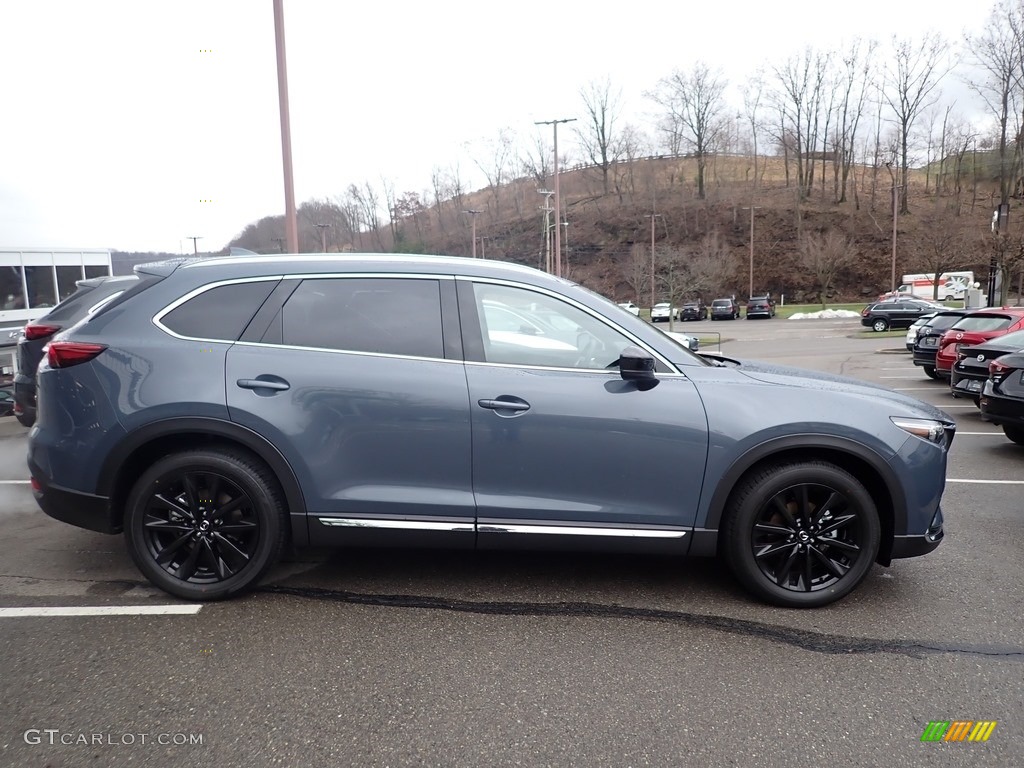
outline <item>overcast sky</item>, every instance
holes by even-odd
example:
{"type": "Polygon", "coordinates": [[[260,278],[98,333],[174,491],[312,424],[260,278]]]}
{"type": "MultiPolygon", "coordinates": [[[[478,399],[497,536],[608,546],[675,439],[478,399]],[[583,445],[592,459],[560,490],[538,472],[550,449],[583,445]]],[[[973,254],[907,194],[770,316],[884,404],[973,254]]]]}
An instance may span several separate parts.
{"type": "MultiPolygon", "coordinates": [[[[723,69],[735,89],[763,64],[780,61],[809,45],[832,49],[857,36],[887,41],[894,33],[915,38],[932,29],[955,41],[983,27],[993,0],[863,0],[841,4],[809,0],[685,2],[534,1],[495,4],[457,0],[369,2],[284,0],[296,199],[341,195],[349,184],[391,179],[399,191],[426,191],[433,167],[458,165],[473,187],[484,183],[471,158],[505,127],[529,140],[536,120],[583,116],[578,91],[587,83],[607,77],[622,91],[625,116],[639,123],[653,110],[642,94],[675,68],[689,68],[698,58],[723,69]]],[[[0,251],[7,247],[107,247],[121,250],[192,251],[190,236],[200,236],[199,249],[219,249],[251,222],[284,209],[272,0],[23,0],[0,0],[0,148],[0,251]]],[[[559,142],[572,154],[572,132],[562,129],[559,142]]],[[[966,110],[967,91],[952,81],[946,91],[957,92],[966,110]]]]}

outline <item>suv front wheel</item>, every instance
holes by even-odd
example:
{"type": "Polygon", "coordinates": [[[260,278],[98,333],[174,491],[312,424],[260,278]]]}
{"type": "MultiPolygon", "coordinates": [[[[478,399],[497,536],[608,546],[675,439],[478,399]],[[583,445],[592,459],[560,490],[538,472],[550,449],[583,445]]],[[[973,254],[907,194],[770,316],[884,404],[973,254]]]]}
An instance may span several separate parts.
{"type": "Polygon", "coordinates": [[[820,607],[844,597],[864,579],[877,555],[880,543],[880,524],[876,506],[862,483],[842,468],[825,462],[812,461],[770,465],[748,476],[734,491],[723,524],[723,548],[728,564],[742,585],[754,594],[776,605],[803,608],[820,607]]]}
{"type": "Polygon", "coordinates": [[[238,594],[255,585],[280,555],[287,533],[285,505],[276,479],[264,464],[242,452],[226,448],[187,451],[167,456],[144,471],[128,496],[124,525],[127,548],[137,566],[154,585],[178,597],[191,600],[218,600],[238,594]]]}
{"type": "Polygon", "coordinates": [[[872,327],[875,332],[882,332],[888,330],[889,324],[885,319],[880,318],[873,321],[872,327]]]}

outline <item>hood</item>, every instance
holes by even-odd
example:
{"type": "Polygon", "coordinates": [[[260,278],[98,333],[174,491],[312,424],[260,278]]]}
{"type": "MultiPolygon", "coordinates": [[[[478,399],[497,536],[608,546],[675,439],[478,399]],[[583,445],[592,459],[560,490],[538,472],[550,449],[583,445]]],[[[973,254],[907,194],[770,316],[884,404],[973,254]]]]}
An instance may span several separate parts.
{"type": "Polygon", "coordinates": [[[850,378],[816,371],[755,361],[742,361],[739,371],[751,379],[765,383],[810,389],[838,392],[871,399],[888,401],[897,404],[923,418],[928,418],[955,424],[953,417],[941,410],[916,398],[892,390],[884,386],[850,378]]]}

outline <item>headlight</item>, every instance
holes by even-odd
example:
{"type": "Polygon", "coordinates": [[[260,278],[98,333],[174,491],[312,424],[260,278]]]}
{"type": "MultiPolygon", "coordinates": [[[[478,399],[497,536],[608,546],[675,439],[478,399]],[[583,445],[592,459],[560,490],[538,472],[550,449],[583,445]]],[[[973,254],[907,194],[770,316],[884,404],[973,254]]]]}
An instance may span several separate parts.
{"type": "Polygon", "coordinates": [[[941,445],[944,441],[945,435],[945,425],[941,422],[928,419],[907,418],[899,417],[890,417],[892,422],[897,426],[910,433],[925,440],[941,445]]]}

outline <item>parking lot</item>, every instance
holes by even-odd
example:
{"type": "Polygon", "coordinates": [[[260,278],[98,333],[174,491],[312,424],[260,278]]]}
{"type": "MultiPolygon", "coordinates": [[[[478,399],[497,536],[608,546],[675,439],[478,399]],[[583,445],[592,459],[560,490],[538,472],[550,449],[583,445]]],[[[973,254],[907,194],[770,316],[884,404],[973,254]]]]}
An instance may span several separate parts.
{"type": "Polygon", "coordinates": [[[958,423],[945,492],[946,540],[934,554],[874,568],[865,583],[846,600],[817,611],[786,610],[755,603],[718,563],[617,555],[365,551],[305,552],[278,567],[257,593],[232,601],[144,614],[130,611],[183,605],[144,583],[119,540],[60,524],[39,513],[27,486],[24,430],[11,429],[0,440],[0,527],[4,554],[0,575],[0,723],[0,765],[517,765],[586,766],[755,765],[1019,765],[1024,733],[1024,589],[1020,575],[1024,545],[1024,451],[979,417],[976,408],[912,366],[901,337],[864,335],[859,320],[776,320],[676,323],[674,330],[697,335],[722,334],[722,353],[852,376],[911,394],[945,409],[958,423]],[[921,735],[929,721],[998,721],[986,743],[922,743],[921,735]],[[20,616],[10,609],[85,606],[108,609],[95,616],[20,616]]]}

